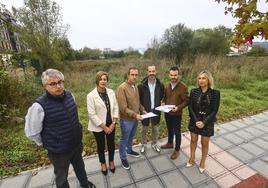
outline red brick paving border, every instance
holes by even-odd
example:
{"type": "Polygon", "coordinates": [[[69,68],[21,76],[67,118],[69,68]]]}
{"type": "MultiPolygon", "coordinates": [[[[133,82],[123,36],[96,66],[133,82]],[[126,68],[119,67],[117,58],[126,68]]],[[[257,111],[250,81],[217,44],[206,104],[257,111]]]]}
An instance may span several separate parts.
{"type": "Polygon", "coordinates": [[[268,179],[267,179],[261,175],[260,174],[256,174],[252,176],[233,186],[231,187],[234,188],[268,188],[268,179]]]}

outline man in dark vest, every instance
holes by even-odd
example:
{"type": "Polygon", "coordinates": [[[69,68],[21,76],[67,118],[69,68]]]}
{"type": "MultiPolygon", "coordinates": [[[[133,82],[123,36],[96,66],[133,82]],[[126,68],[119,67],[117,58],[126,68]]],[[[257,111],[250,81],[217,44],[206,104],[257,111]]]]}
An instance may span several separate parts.
{"type": "Polygon", "coordinates": [[[57,188],[69,188],[69,184],[67,180],[69,165],[72,164],[76,175],[82,188],[95,188],[95,185],[88,181],[82,156],[83,147],[82,142],[82,127],[79,121],[76,103],[72,94],[64,89],[64,76],[60,71],[53,69],[48,69],[42,73],[41,80],[42,78],[42,83],[45,89],[45,93],[37,99],[35,101],[29,109],[25,119],[25,133],[27,137],[38,145],[43,147],[48,150],[48,156],[54,167],[55,180],[57,188]]]}

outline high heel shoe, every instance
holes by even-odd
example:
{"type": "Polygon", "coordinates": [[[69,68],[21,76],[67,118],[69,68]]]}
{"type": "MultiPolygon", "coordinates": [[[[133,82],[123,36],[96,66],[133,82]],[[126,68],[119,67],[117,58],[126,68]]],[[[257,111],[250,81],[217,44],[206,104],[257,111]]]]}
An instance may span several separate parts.
{"type": "Polygon", "coordinates": [[[110,161],[109,166],[109,170],[113,173],[115,173],[115,170],[116,168],[113,161],[110,161]],[[115,167],[113,168],[111,168],[111,166],[115,167]],[[113,165],[111,165],[111,164],[112,164],[113,165]]]}
{"type": "Polygon", "coordinates": [[[187,162],[186,165],[187,168],[192,167],[194,165],[191,163],[187,162]]]}
{"type": "Polygon", "coordinates": [[[205,170],[205,168],[203,168],[199,167],[200,174],[201,172],[202,174],[205,170]]]}
{"type": "Polygon", "coordinates": [[[101,170],[102,174],[106,176],[108,172],[107,168],[106,170],[101,170]]]}
{"type": "Polygon", "coordinates": [[[101,170],[102,174],[106,176],[108,172],[107,168],[105,163],[101,164],[101,170]]]}
{"type": "Polygon", "coordinates": [[[115,173],[116,168],[114,166],[113,170],[112,168],[109,168],[109,170],[113,173],[115,173]]]}

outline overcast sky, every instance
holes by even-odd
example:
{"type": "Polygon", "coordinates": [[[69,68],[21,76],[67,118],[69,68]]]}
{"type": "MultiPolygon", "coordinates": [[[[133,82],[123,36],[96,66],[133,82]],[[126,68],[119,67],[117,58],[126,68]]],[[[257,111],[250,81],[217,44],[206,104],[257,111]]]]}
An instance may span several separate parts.
{"type": "MultiPolygon", "coordinates": [[[[236,22],[229,14],[225,16],[224,11],[225,4],[219,4],[212,0],[55,0],[62,8],[61,12],[63,16],[63,23],[71,25],[68,33],[68,37],[73,48],[78,49],[86,46],[92,48],[101,48],[124,49],[130,46],[136,48],[146,48],[147,45],[154,36],[161,37],[165,30],[170,27],[179,23],[183,23],[188,27],[193,29],[202,28],[212,28],[221,24],[231,28],[233,28],[236,22]]],[[[11,6],[20,7],[23,5],[23,0],[1,0],[2,3],[5,4],[7,9],[11,10],[11,6]]]]}

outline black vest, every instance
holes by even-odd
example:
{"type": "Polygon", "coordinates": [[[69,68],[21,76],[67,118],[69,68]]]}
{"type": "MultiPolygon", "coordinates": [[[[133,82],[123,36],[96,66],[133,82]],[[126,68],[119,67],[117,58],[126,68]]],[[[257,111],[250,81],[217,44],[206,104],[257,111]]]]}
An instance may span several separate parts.
{"type": "Polygon", "coordinates": [[[69,152],[79,144],[81,143],[82,137],[82,128],[78,118],[77,108],[73,97],[69,91],[64,92],[63,96],[57,97],[53,96],[47,92],[43,96],[39,97],[36,101],[38,103],[43,107],[45,115],[43,122],[43,130],[41,131],[41,135],[44,148],[54,153],[62,153],[69,152]]]}

